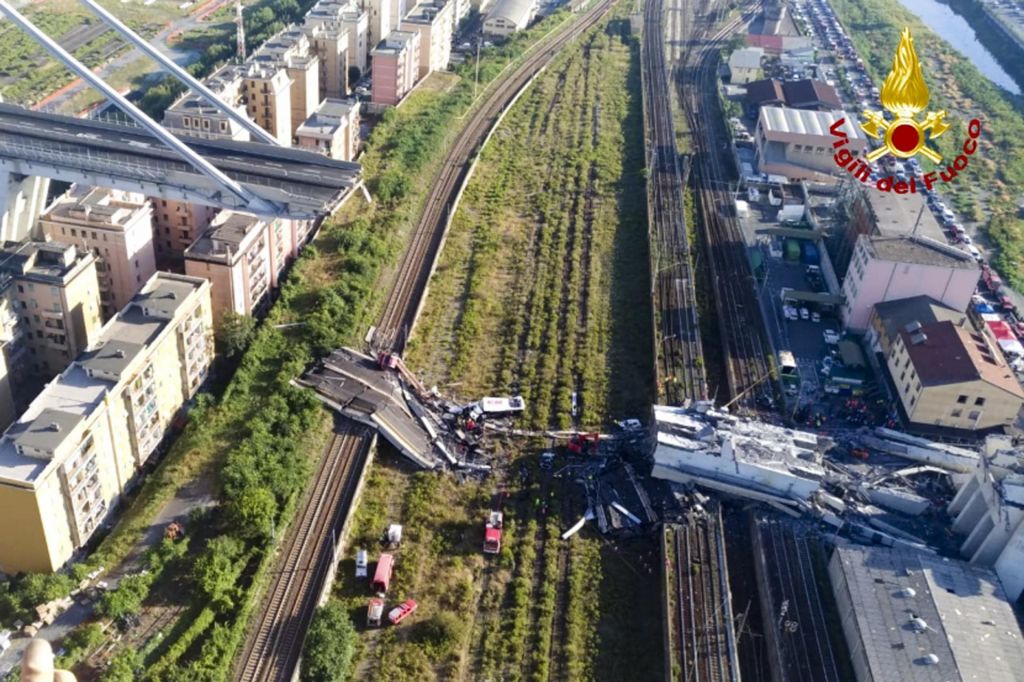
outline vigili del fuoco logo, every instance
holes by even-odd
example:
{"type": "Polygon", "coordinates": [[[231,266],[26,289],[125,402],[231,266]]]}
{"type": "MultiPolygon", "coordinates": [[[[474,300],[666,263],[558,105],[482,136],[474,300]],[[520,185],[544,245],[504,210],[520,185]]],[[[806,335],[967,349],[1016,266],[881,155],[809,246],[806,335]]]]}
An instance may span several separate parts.
{"type": "MultiPolygon", "coordinates": [[[[942,155],[925,144],[928,140],[937,138],[947,132],[950,126],[945,121],[946,111],[927,111],[922,121],[918,119],[918,114],[927,109],[930,96],[922,72],[909,29],[903,28],[892,66],[881,90],[881,105],[890,114],[888,119],[882,112],[869,110],[864,112],[860,127],[867,135],[882,142],[881,146],[867,153],[864,158],[856,157],[847,147],[850,139],[844,129],[847,120],[841,117],[829,129],[834,138],[833,148],[837,150],[833,157],[836,164],[864,183],[870,183],[872,170],[869,164],[888,154],[901,159],[908,159],[920,154],[938,165],[943,163],[942,155]]],[[[969,122],[967,139],[963,142],[962,152],[942,169],[925,173],[920,181],[928,191],[938,182],[948,183],[954,180],[969,165],[969,157],[977,151],[977,140],[981,131],[981,121],[975,118],[969,122]]],[[[909,181],[897,181],[891,176],[879,178],[875,184],[880,191],[893,191],[899,194],[915,193],[919,190],[916,178],[911,176],[909,181]]]]}

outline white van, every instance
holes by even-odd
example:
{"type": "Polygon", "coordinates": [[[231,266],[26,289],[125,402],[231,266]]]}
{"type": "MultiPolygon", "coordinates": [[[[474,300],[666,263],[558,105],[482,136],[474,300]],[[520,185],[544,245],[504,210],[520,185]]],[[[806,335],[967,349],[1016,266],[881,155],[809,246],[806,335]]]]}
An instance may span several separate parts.
{"type": "Polygon", "coordinates": [[[355,569],[355,578],[366,578],[368,575],[368,559],[367,550],[361,549],[356,552],[355,569]]]}

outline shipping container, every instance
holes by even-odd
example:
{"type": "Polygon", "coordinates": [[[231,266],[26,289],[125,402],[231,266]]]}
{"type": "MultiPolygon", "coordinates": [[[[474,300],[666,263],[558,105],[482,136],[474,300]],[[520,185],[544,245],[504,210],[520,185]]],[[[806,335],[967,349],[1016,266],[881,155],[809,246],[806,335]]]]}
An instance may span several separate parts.
{"type": "Polygon", "coordinates": [[[785,242],[785,259],[791,261],[799,261],[801,253],[800,241],[794,238],[788,238],[785,242]]]}
{"type": "Polygon", "coordinates": [[[820,254],[815,244],[809,241],[804,241],[802,245],[802,262],[809,265],[820,265],[820,254]]]}

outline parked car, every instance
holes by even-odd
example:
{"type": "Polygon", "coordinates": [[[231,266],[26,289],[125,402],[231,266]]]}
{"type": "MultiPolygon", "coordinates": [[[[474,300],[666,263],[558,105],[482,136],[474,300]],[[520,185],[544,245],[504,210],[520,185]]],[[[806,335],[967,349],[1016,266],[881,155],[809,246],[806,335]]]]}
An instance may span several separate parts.
{"type": "Polygon", "coordinates": [[[388,615],[389,621],[394,625],[396,625],[413,613],[417,609],[418,605],[416,601],[411,599],[404,602],[390,611],[388,615]]]}
{"type": "Polygon", "coordinates": [[[809,320],[810,316],[809,310],[805,307],[801,307],[799,311],[800,318],[803,320],[809,320]]]}
{"type": "Polygon", "coordinates": [[[359,549],[356,553],[355,564],[355,578],[366,578],[368,575],[368,556],[367,551],[363,549],[359,549]]]}
{"type": "Polygon", "coordinates": [[[830,345],[837,345],[840,339],[840,334],[835,330],[831,329],[827,329],[823,331],[823,337],[825,342],[830,345]]]}

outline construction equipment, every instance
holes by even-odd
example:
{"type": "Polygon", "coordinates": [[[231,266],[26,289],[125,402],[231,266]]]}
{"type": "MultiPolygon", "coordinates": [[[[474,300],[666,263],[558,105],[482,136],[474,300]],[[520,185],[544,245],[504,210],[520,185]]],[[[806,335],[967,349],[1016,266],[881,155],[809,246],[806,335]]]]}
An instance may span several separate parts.
{"type": "Polygon", "coordinates": [[[503,513],[499,511],[491,511],[490,516],[485,525],[483,552],[490,554],[495,554],[500,553],[503,521],[503,513]]]}

